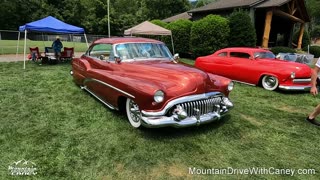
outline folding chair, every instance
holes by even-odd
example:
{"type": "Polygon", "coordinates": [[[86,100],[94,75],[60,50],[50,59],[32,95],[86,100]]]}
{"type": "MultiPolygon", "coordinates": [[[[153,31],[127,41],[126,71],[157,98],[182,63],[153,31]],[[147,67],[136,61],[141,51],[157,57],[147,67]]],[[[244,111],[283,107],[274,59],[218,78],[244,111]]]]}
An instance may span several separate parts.
{"type": "Polygon", "coordinates": [[[72,47],[73,48],[64,47],[64,51],[61,53],[61,57],[59,57],[63,60],[72,60],[72,59],[74,56],[74,48],[72,47]]]}
{"type": "Polygon", "coordinates": [[[29,48],[30,50],[31,59],[36,62],[36,61],[41,60],[42,60],[43,56],[40,54],[39,49],[38,47],[32,48],[31,47],[29,48]]]}

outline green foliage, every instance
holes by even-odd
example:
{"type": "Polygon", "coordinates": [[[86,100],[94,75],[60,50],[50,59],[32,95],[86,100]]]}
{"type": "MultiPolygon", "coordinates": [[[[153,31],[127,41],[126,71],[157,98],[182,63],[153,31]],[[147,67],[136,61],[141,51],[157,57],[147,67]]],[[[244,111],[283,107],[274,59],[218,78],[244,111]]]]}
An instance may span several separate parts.
{"type": "Polygon", "coordinates": [[[248,13],[243,11],[235,11],[230,15],[229,20],[230,33],[229,38],[229,46],[232,47],[255,47],[256,45],[256,35],[255,28],[252,23],[250,17],[248,13]]]}
{"type": "Polygon", "coordinates": [[[217,1],[218,0],[198,0],[195,6],[195,8],[201,7],[206,5],[212,2],[217,1]]]}
{"type": "MultiPolygon", "coordinates": [[[[318,46],[310,46],[309,49],[309,53],[314,55],[314,58],[319,58],[320,56],[320,47],[318,46]]],[[[308,51],[308,47],[304,47],[303,49],[304,51],[308,51]]]]}
{"type": "MultiPolygon", "coordinates": [[[[305,30],[303,35],[301,48],[307,47],[307,46],[311,44],[310,36],[308,32],[306,31],[305,30]]],[[[298,44],[299,32],[300,31],[296,31],[294,34],[293,39],[293,43],[298,44]]]]}
{"type": "Polygon", "coordinates": [[[190,9],[190,4],[188,0],[134,0],[65,0],[61,1],[53,0],[16,0],[12,1],[8,0],[0,0],[0,22],[1,26],[0,30],[16,30],[20,25],[40,19],[50,15],[68,23],[77,26],[84,27],[87,34],[108,34],[108,1],[110,1],[109,11],[110,9],[110,27],[112,36],[118,36],[123,35],[124,30],[144,21],[152,19],[163,19],[186,11],[190,9]]]}
{"type": "MultiPolygon", "coordinates": [[[[166,28],[172,31],[173,38],[175,51],[176,53],[180,53],[182,56],[186,54],[189,54],[190,50],[190,35],[192,24],[193,23],[189,20],[178,20],[173,22],[172,22],[167,25],[166,28]]],[[[172,49],[171,44],[171,38],[170,37],[166,37],[165,40],[166,43],[170,49],[172,49]]]]}
{"type": "Polygon", "coordinates": [[[320,25],[318,25],[314,27],[311,32],[310,35],[311,38],[320,38],[320,25]]]}
{"type": "Polygon", "coordinates": [[[146,6],[146,12],[145,10],[146,16],[150,19],[162,19],[181,13],[186,11],[190,9],[192,7],[191,6],[188,0],[139,0],[144,2],[146,6]]]}
{"type": "Polygon", "coordinates": [[[283,53],[296,53],[296,50],[293,49],[288,47],[282,46],[275,46],[277,47],[273,47],[270,49],[274,54],[283,53]]]}
{"type": "Polygon", "coordinates": [[[217,15],[209,15],[204,18],[200,20],[193,22],[193,24],[191,30],[191,47],[194,58],[195,57],[206,55],[210,54],[218,50],[227,46],[228,46],[228,39],[230,30],[229,28],[228,21],[227,19],[217,15]]]}
{"type": "Polygon", "coordinates": [[[153,19],[155,20],[149,21],[154,24],[155,24],[164,28],[167,26],[167,23],[162,21],[158,19],[153,19]]]}

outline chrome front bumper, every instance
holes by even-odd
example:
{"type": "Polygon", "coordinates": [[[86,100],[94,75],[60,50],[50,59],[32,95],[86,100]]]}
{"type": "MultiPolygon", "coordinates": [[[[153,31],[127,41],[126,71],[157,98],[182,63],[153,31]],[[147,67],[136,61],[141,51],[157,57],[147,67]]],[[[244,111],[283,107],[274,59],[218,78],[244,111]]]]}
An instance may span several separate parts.
{"type": "Polygon", "coordinates": [[[289,86],[281,85],[280,84],[279,89],[286,91],[309,91],[311,89],[311,85],[309,86],[310,85],[306,86],[289,86]]]}
{"type": "Polygon", "coordinates": [[[162,111],[156,112],[150,112],[142,111],[141,114],[142,125],[149,128],[167,127],[168,126],[178,128],[201,125],[202,124],[209,123],[220,119],[229,112],[229,111],[233,106],[232,102],[226,97],[225,97],[220,93],[213,92],[199,95],[195,95],[179,98],[170,102],[166,106],[162,111]],[[196,106],[198,105],[202,107],[195,108],[194,112],[190,113],[190,109],[188,112],[188,116],[184,119],[179,119],[178,114],[173,114],[168,117],[168,110],[181,103],[189,103],[196,106]],[[195,101],[210,101],[210,99],[215,97],[221,97],[222,101],[214,106],[211,112],[204,111],[203,108],[204,106],[196,103],[195,101]],[[198,113],[202,111],[207,113],[203,114],[198,113]]]}

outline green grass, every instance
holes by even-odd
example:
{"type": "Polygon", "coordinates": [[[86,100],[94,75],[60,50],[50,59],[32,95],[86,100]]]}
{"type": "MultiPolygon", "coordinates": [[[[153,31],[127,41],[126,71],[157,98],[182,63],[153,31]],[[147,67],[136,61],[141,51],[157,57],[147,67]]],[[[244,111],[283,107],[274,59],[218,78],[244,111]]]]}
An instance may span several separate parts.
{"type": "MultiPolygon", "coordinates": [[[[3,54],[16,54],[17,50],[17,40],[0,40],[0,55],[3,54]]],[[[52,41],[35,41],[27,40],[27,51],[29,54],[29,47],[39,47],[40,52],[44,52],[45,47],[51,47],[52,43],[52,41]]],[[[74,47],[76,52],[84,52],[87,50],[87,46],[86,43],[70,42],[68,42],[62,41],[64,47],[74,47]]],[[[24,49],[24,40],[20,40],[19,43],[18,53],[21,54],[23,53],[24,49]]]]}
{"type": "Polygon", "coordinates": [[[254,87],[237,83],[230,97],[235,106],[228,116],[221,121],[197,127],[181,129],[168,128],[136,130],[132,128],[123,114],[110,110],[74,84],[69,73],[71,66],[67,64],[51,65],[39,65],[29,62],[23,71],[21,62],[0,63],[0,160],[0,179],[17,179],[9,174],[8,166],[14,162],[23,159],[29,160],[35,163],[38,169],[38,174],[29,178],[42,179],[231,179],[318,179],[320,171],[319,150],[320,129],[304,121],[307,114],[319,103],[319,99],[313,97],[307,93],[294,93],[270,92],[258,87],[254,87]],[[242,168],[259,167],[290,168],[294,169],[311,168],[316,170],[316,175],[296,175],[292,177],[285,175],[192,175],[188,174],[189,167],[204,168],[242,168]]]}

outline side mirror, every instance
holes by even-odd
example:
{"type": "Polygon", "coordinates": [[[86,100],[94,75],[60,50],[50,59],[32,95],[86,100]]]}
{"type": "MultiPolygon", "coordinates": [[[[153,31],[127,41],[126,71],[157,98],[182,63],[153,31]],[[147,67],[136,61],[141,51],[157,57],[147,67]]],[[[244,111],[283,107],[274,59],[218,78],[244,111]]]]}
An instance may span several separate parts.
{"type": "Polygon", "coordinates": [[[261,55],[256,55],[255,54],[254,59],[258,59],[260,56],[261,55]]]}
{"type": "Polygon", "coordinates": [[[174,53],[173,60],[176,64],[177,63],[178,63],[180,58],[178,53],[176,53],[175,55],[174,53]]]}

